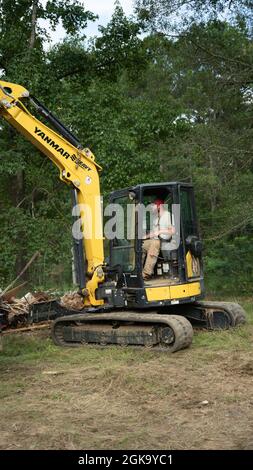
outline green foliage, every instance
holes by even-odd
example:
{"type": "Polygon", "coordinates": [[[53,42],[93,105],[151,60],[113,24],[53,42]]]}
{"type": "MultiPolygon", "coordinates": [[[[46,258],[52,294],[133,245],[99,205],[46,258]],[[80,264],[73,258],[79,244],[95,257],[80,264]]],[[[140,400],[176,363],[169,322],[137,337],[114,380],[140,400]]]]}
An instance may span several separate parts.
{"type": "Polygon", "coordinates": [[[142,67],[145,67],[146,61],[145,52],[142,48],[142,42],[138,35],[141,30],[141,24],[126,17],[122,8],[118,2],[116,2],[115,11],[111,20],[106,27],[100,27],[101,36],[96,38],[95,43],[95,54],[96,68],[97,72],[111,80],[117,80],[121,71],[123,70],[127,70],[136,78],[136,70],[140,71],[142,67]]]}
{"type": "Polygon", "coordinates": [[[248,296],[251,292],[250,287],[253,277],[253,267],[252,262],[253,256],[252,235],[244,236],[238,236],[233,239],[227,239],[226,243],[220,241],[215,243],[208,243],[207,255],[205,259],[206,282],[208,291],[213,294],[219,295],[220,289],[222,288],[222,292],[228,294],[232,292],[236,294],[248,296]]]}
{"type": "Polygon", "coordinates": [[[42,13],[41,17],[45,19],[49,19],[51,25],[54,30],[61,19],[63,27],[67,33],[72,35],[76,34],[79,30],[87,26],[87,21],[94,21],[97,17],[92,12],[84,10],[82,3],[76,0],[55,0],[51,1],[47,1],[44,11],[42,13]]]}
{"type": "MultiPolygon", "coordinates": [[[[177,19],[177,35],[171,36],[171,8],[185,5],[185,1],[138,1],[139,18],[127,18],[118,2],[109,25],[100,29],[101,35],[87,45],[83,39],[87,22],[95,17],[76,1],[35,2],[6,0],[0,3],[0,66],[3,79],[22,84],[59,117],[84,144],[92,149],[104,170],[101,179],[102,191],[106,195],[112,190],[134,184],[159,181],[179,180],[192,182],[195,187],[202,236],[205,242],[207,289],[215,294],[221,291],[247,294],[251,288],[252,277],[253,183],[252,86],[253,82],[251,26],[248,13],[251,9],[251,2],[230,2],[230,13],[223,20],[219,14],[226,9],[226,1],[200,0],[191,2],[192,11],[184,10],[192,22],[177,19]],[[45,50],[44,41],[50,35],[37,24],[39,18],[47,19],[54,29],[61,20],[66,31],[66,39],[49,50],[45,50]],[[35,6],[36,10],[36,35],[32,38],[35,6]],[[144,26],[151,34],[141,37],[144,26]],[[160,23],[163,33],[156,32],[160,23]]],[[[71,217],[69,189],[58,180],[58,173],[51,163],[5,123],[1,121],[0,144],[0,218],[2,229],[0,263],[0,285],[5,287],[35,251],[40,250],[41,256],[28,274],[35,287],[52,285],[57,288],[71,282],[71,217]]]]}
{"type": "MultiPolygon", "coordinates": [[[[58,174],[51,164],[17,133],[1,121],[0,145],[1,149],[0,160],[0,194],[2,234],[2,246],[0,258],[0,285],[6,285],[38,249],[42,257],[30,268],[29,277],[33,282],[33,286],[41,286],[48,287],[52,284],[71,283],[71,217],[69,192],[58,180],[58,174]]],[[[16,1],[8,0],[0,3],[0,64],[2,79],[22,84],[36,94],[50,106],[50,102],[55,105],[57,98],[56,89],[60,92],[55,73],[57,69],[57,59],[54,67],[54,58],[44,51],[44,41],[48,36],[47,32],[39,26],[39,19],[49,20],[53,30],[61,20],[67,34],[74,35],[87,25],[87,21],[95,19],[95,15],[83,8],[82,4],[75,0],[47,2],[43,5],[37,1],[16,1]]],[[[58,60],[61,64],[59,72],[64,75],[66,71],[66,54],[58,60]]],[[[69,67],[79,62],[80,56],[76,52],[72,65],[68,59],[69,67]]]]}
{"type": "Polygon", "coordinates": [[[178,31],[187,30],[192,23],[207,22],[221,17],[225,17],[239,25],[246,24],[252,29],[252,10],[253,6],[252,1],[244,0],[214,0],[193,0],[189,2],[189,0],[135,0],[136,11],[140,20],[150,29],[154,31],[162,30],[167,32],[175,29],[178,31]]]}

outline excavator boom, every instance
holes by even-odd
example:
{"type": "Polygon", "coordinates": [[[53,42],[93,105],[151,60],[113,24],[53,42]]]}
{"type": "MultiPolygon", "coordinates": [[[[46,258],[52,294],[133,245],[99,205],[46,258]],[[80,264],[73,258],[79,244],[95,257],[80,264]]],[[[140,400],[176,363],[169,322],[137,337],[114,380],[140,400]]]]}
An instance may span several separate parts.
{"type": "Polygon", "coordinates": [[[87,148],[83,148],[74,136],[44,107],[34,98],[29,96],[29,92],[24,88],[16,84],[0,81],[0,115],[13,127],[25,137],[58,167],[61,180],[72,187],[74,191],[73,195],[75,207],[75,215],[80,214],[80,229],[79,238],[84,237],[76,242],[78,254],[77,258],[78,262],[85,258],[87,263],[87,269],[83,261],[79,267],[80,288],[86,291],[86,303],[94,306],[104,304],[101,300],[97,301],[94,295],[94,291],[99,283],[103,281],[103,273],[102,268],[104,260],[102,223],[99,174],[101,167],[96,163],[93,153],[87,148]],[[31,114],[24,103],[27,99],[31,101],[38,113],[48,120],[60,131],[61,135],[50,128],[31,114]],[[86,282],[84,276],[86,270],[89,277],[93,276],[93,280],[86,282]],[[89,282],[92,284],[89,291],[89,282]]]}

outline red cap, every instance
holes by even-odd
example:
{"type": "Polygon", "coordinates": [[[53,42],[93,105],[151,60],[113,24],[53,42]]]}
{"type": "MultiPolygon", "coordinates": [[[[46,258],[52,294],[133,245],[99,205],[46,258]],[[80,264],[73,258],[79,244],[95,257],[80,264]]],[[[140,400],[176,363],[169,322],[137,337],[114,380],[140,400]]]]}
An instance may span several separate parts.
{"type": "Polygon", "coordinates": [[[164,204],[164,201],[160,199],[156,199],[153,203],[155,205],[159,208],[160,206],[164,204]]]}

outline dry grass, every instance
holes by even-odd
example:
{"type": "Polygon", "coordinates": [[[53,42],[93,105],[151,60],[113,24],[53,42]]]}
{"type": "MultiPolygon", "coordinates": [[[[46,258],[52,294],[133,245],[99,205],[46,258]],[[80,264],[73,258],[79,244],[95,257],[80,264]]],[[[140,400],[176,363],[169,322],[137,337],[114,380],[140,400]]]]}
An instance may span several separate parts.
{"type": "MultiPolygon", "coordinates": [[[[25,334],[5,340],[5,350],[0,357],[0,449],[7,449],[209,449],[253,449],[253,353],[253,323],[248,324],[236,330],[219,333],[196,333],[192,348],[172,355],[126,349],[110,348],[106,350],[83,348],[77,350],[55,348],[45,334],[25,334]]],[[[250,318],[251,304],[246,303],[250,318]]]]}

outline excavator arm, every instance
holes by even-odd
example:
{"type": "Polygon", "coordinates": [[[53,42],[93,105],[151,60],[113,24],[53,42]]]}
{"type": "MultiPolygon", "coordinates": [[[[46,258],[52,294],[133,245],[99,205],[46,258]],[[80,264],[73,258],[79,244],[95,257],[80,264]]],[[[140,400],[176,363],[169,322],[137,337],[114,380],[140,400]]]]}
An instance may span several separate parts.
{"type": "Polygon", "coordinates": [[[75,207],[75,215],[79,217],[81,231],[77,235],[76,244],[80,287],[86,297],[85,301],[86,305],[98,306],[103,304],[103,300],[96,300],[95,292],[99,284],[104,281],[103,265],[104,261],[102,221],[100,198],[100,191],[99,172],[101,168],[95,161],[93,153],[87,148],[83,148],[73,134],[53,115],[21,86],[8,82],[0,81],[0,115],[13,127],[25,137],[58,167],[60,179],[73,188],[73,200],[75,207]],[[41,116],[49,121],[58,132],[50,128],[30,113],[25,104],[27,100],[31,101],[36,110],[41,116]],[[89,280],[85,282],[87,273],[89,280]]]}

